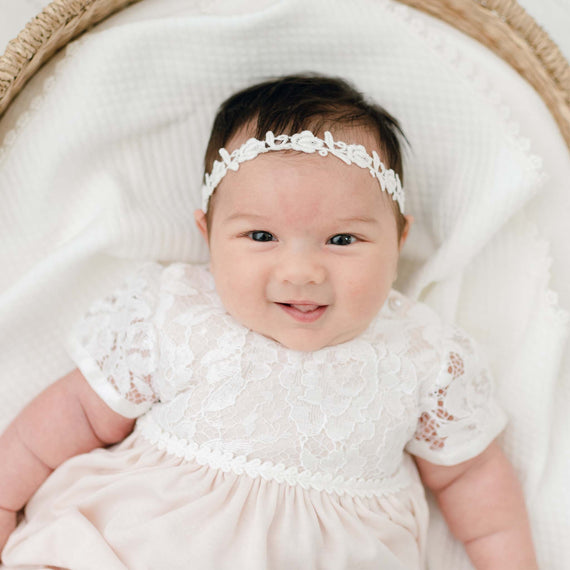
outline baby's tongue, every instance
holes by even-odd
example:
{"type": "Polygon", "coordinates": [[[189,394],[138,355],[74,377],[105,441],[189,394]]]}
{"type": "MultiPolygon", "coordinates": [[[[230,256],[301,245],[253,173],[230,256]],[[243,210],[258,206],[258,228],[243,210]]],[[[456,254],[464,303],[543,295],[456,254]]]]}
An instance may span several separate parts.
{"type": "Polygon", "coordinates": [[[314,310],[320,306],[318,305],[296,305],[292,304],[290,306],[302,312],[309,312],[314,310]]]}

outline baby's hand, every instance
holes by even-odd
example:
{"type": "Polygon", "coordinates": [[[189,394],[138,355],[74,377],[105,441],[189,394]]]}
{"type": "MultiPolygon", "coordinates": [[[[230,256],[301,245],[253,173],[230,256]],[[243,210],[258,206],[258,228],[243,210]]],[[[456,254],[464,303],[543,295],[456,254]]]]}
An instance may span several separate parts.
{"type": "Polygon", "coordinates": [[[17,513],[13,511],[7,510],[0,507],[0,562],[1,558],[2,552],[10,534],[13,532],[16,527],[17,523],[17,513]]]}

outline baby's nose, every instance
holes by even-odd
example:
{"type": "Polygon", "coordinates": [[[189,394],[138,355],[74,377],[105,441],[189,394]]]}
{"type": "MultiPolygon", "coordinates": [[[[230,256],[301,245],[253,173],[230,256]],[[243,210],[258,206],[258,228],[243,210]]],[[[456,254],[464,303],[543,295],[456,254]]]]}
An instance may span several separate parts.
{"type": "Polygon", "coordinates": [[[286,282],[295,285],[320,284],[324,282],[326,278],[326,269],[318,252],[304,250],[298,251],[288,251],[279,256],[276,262],[276,274],[279,281],[286,282]]]}

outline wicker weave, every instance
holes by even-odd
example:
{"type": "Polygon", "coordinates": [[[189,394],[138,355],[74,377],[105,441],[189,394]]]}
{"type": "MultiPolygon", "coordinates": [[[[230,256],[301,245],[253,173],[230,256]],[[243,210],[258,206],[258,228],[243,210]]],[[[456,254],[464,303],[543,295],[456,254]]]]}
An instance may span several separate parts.
{"type": "Polygon", "coordinates": [[[111,14],[139,0],[54,0],[41,13],[31,20],[15,39],[10,41],[4,54],[0,59],[0,117],[24,85],[46,61],[70,41],[111,14]]]}
{"type": "MultiPolygon", "coordinates": [[[[570,67],[556,45],[515,0],[399,0],[404,3],[439,18],[474,38],[491,49],[521,74],[535,89],[543,99],[557,122],[566,143],[570,148],[570,67]]],[[[0,116],[29,79],[56,51],[89,28],[115,12],[139,0],[55,0],[28,24],[18,37],[10,42],[5,53],[0,59],[0,116]]]]}

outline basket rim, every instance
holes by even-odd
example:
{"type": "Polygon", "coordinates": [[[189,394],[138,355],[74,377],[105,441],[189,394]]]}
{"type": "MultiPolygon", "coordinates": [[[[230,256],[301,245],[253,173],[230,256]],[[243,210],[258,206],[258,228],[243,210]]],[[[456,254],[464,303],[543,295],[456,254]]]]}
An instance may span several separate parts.
{"type": "Polygon", "coordinates": [[[0,56],[0,118],[25,85],[42,65],[50,60],[52,56],[71,41],[114,13],[140,0],[54,0],[28,22],[15,38],[9,42],[3,55],[0,56]]]}
{"type": "MultiPolygon", "coordinates": [[[[516,0],[396,0],[402,3],[442,20],[486,46],[510,65],[537,91],[551,112],[569,149],[570,147],[570,65],[551,37],[516,0]]],[[[29,22],[16,38],[9,42],[5,52],[0,58],[0,119],[17,95],[40,67],[65,45],[109,16],[141,0],[54,0],[29,22]]]]}

